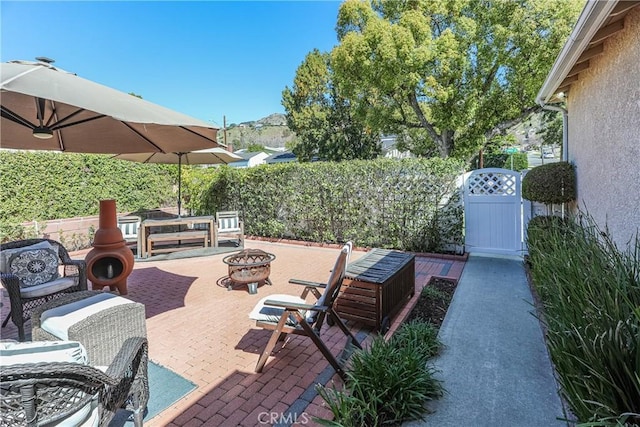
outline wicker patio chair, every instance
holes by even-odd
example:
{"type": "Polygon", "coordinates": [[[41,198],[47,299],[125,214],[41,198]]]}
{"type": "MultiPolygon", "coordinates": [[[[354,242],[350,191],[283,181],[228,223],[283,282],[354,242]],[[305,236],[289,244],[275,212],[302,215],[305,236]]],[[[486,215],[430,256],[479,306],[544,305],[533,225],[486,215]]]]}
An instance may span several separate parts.
{"type": "Polygon", "coordinates": [[[287,334],[303,335],[309,337],[335,370],[342,378],[346,377],[344,367],[332,353],[320,337],[320,333],[325,317],[332,319],[332,323],[337,324],[348,339],[347,343],[362,348],[357,340],[334,310],[333,304],[340,290],[345,275],[346,265],[352,246],[350,242],[343,246],[329,277],[327,284],[295,279],[291,279],[289,283],[305,286],[300,297],[282,294],[270,295],[260,300],[248,316],[256,321],[256,326],[273,331],[273,332],[258,361],[255,371],[261,372],[268,358],[278,341],[282,340],[287,334]],[[308,304],[305,299],[310,292],[319,300],[314,304],[308,304]]]}
{"type": "Polygon", "coordinates": [[[24,323],[30,316],[32,309],[59,295],[83,290],[87,290],[86,263],[82,260],[72,260],[63,245],[58,242],[47,239],[27,239],[0,244],[1,257],[0,262],[0,280],[10,299],[11,309],[9,313],[2,323],[2,327],[6,326],[10,317],[17,327],[20,341],[24,341],[24,323]],[[44,283],[29,284],[25,279],[11,272],[9,266],[11,256],[17,256],[18,248],[27,251],[30,246],[36,245],[40,246],[47,243],[50,245],[51,250],[57,252],[58,266],[63,266],[62,277],[54,278],[44,283]]]}
{"type": "Polygon", "coordinates": [[[135,427],[141,427],[144,413],[148,402],[149,394],[147,375],[148,348],[146,338],[130,338],[125,342],[117,356],[105,371],[92,366],[70,362],[46,362],[18,364],[3,366],[0,375],[0,399],[2,410],[0,414],[0,426],[25,426],[29,427],[57,425],[64,420],[69,421],[69,417],[87,412],[91,413],[97,403],[98,426],[107,426],[118,409],[122,408],[133,411],[135,427]]]}

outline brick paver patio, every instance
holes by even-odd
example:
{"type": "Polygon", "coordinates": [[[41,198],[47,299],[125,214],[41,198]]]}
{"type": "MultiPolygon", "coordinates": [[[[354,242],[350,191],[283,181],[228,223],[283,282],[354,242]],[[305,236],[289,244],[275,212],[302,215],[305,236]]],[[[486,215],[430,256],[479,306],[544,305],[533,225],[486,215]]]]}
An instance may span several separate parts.
{"type": "MultiPolygon", "coordinates": [[[[295,294],[301,291],[300,287],[286,283],[291,278],[319,281],[325,281],[338,253],[336,248],[320,247],[247,240],[244,247],[261,249],[276,255],[271,268],[272,286],[261,286],[255,296],[240,287],[230,291],[224,286],[228,268],[221,260],[226,254],[204,257],[159,261],[137,262],[128,281],[129,298],[146,305],[150,359],[172,370],[195,383],[196,389],[145,424],[151,426],[250,426],[284,424],[297,420],[297,424],[314,425],[311,416],[330,417],[330,412],[315,391],[314,384],[340,384],[340,379],[309,339],[301,336],[292,336],[281,349],[279,345],[260,375],[254,372],[258,357],[272,332],[255,327],[248,314],[259,299],[275,293],[295,294]]],[[[416,259],[416,294],[393,320],[389,333],[393,333],[414,305],[420,291],[434,275],[458,280],[464,266],[464,259],[419,255],[416,259]]],[[[324,326],[321,337],[336,355],[345,347],[346,339],[339,328],[324,326]]],[[[367,328],[348,321],[348,326],[359,339],[365,339],[372,332],[367,328]]],[[[2,329],[2,339],[17,338],[17,329],[10,321],[8,326],[2,329]]],[[[3,296],[2,319],[8,314],[8,299],[3,296]]],[[[352,261],[364,255],[364,251],[354,250],[352,261]]],[[[72,254],[73,258],[84,258],[84,252],[72,254]]],[[[30,321],[25,328],[30,331],[30,321]]]]}

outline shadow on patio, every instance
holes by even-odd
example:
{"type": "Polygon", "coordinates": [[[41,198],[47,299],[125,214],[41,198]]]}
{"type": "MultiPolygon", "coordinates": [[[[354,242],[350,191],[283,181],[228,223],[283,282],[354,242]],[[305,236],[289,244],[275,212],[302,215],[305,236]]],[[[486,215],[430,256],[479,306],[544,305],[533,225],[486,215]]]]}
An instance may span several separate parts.
{"type": "MultiPolygon", "coordinates": [[[[146,426],[180,426],[269,425],[296,420],[312,425],[311,416],[328,417],[330,413],[315,392],[315,383],[326,384],[340,380],[309,338],[301,336],[288,337],[284,347],[278,346],[259,375],[253,371],[271,332],[257,328],[247,314],[262,297],[274,294],[295,294],[300,291],[298,286],[287,284],[290,277],[321,282],[326,280],[338,254],[338,249],[247,240],[244,246],[274,253],[276,257],[271,266],[271,286],[261,286],[255,295],[240,286],[232,291],[221,285],[228,274],[227,265],[222,262],[223,254],[205,257],[136,263],[128,282],[129,298],[146,305],[150,358],[196,384],[196,389],[147,422],[146,426]]],[[[390,332],[394,331],[413,306],[421,290],[434,275],[459,279],[465,261],[416,256],[416,294],[395,317],[390,332]]],[[[333,353],[337,356],[345,346],[346,338],[339,328],[325,325],[321,337],[333,353]]],[[[371,334],[370,329],[348,322],[348,326],[360,342],[371,334]]],[[[2,331],[3,338],[14,338],[18,334],[12,323],[2,331]]],[[[351,262],[360,258],[365,252],[353,251],[351,262]]],[[[6,315],[8,309],[7,300],[2,308],[2,316],[6,315]]]]}

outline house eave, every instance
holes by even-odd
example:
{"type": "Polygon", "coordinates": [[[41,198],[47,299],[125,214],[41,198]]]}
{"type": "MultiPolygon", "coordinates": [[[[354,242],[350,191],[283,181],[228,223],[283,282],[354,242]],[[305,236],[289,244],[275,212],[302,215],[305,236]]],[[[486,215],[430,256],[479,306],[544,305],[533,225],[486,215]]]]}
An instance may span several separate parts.
{"type": "Polygon", "coordinates": [[[572,83],[578,80],[578,74],[589,67],[589,59],[601,53],[604,40],[623,28],[623,17],[632,8],[640,5],[640,1],[614,1],[588,0],[573,30],[536,97],[536,102],[541,105],[563,101],[563,97],[557,95],[561,92],[568,90],[572,83]]]}

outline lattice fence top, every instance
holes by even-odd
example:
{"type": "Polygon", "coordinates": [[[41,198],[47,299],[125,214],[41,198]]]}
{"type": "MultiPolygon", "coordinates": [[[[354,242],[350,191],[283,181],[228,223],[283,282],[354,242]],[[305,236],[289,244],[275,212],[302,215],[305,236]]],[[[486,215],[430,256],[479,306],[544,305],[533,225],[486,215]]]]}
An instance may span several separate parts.
{"type": "Polygon", "coordinates": [[[467,195],[478,195],[513,196],[517,196],[517,180],[520,179],[518,175],[499,172],[478,172],[470,175],[467,182],[467,195]]]}

